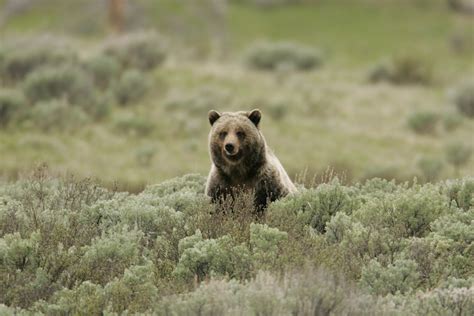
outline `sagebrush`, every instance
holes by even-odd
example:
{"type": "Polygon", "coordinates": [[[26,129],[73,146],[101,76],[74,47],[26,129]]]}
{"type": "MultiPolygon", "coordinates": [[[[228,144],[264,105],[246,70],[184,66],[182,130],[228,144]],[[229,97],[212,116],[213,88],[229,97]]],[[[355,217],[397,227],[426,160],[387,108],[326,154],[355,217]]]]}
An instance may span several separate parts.
{"type": "Polygon", "coordinates": [[[0,186],[0,301],[2,312],[15,313],[73,314],[77,313],[100,314],[104,312],[154,313],[160,315],[183,315],[201,313],[206,315],[227,314],[282,315],[315,313],[327,315],[344,314],[426,314],[469,315],[474,312],[473,291],[474,256],[472,252],[474,211],[474,179],[468,178],[423,185],[374,179],[351,186],[342,185],[336,178],[311,189],[300,187],[299,193],[270,204],[263,218],[255,216],[249,196],[237,197],[232,213],[212,204],[204,194],[204,176],[189,175],[150,186],[137,195],[105,189],[92,180],[50,176],[46,168],[41,168],[28,178],[0,186]]]}

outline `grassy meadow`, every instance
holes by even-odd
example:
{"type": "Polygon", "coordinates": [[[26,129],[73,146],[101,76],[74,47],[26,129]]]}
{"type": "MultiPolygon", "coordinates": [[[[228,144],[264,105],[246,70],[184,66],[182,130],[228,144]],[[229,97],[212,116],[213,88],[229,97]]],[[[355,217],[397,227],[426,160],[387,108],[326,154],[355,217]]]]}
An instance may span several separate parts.
{"type": "Polygon", "coordinates": [[[44,0],[19,2],[0,0],[0,289],[0,314],[68,314],[248,315],[471,315],[474,310],[473,294],[474,90],[474,21],[470,15],[450,10],[446,0],[303,0],[155,1],[139,0],[126,2],[123,34],[114,34],[108,24],[106,2],[85,0],[44,0]],[[301,192],[272,204],[263,217],[252,214],[248,196],[229,204],[230,212],[221,215],[203,194],[205,178],[210,166],[207,141],[209,128],[207,112],[262,109],[262,133],[301,192]]]}
{"type": "MultiPolygon", "coordinates": [[[[98,178],[107,182],[118,181],[122,187],[138,190],[145,185],[190,172],[205,174],[210,165],[207,150],[208,125],[206,115],[208,109],[229,110],[261,108],[264,114],[262,128],[267,139],[293,177],[305,170],[312,174],[326,170],[330,166],[346,174],[349,180],[359,180],[377,175],[404,180],[424,176],[416,164],[423,158],[444,160],[445,148],[451,142],[470,143],[474,128],[472,120],[461,118],[460,126],[451,131],[443,129],[443,118],[456,112],[449,92],[474,72],[472,57],[472,21],[448,11],[443,4],[418,6],[407,3],[333,2],[327,1],[317,5],[297,5],[265,10],[242,4],[230,5],[225,25],[227,39],[220,58],[210,50],[207,57],[201,55],[213,46],[206,33],[193,35],[189,51],[174,36],[169,40],[166,61],[147,74],[147,92],[132,104],[122,108],[112,102],[110,114],[99,122],[90,122],[72,132],[52,131],[47,133],[14,124],[1,132],[2,174],[4,178],[13,179],[36,163],[47,162],[54,169],[98,178]],[[263,72],[245,66],[245,53],[249,46],[261,40],[287,41],[309,45],[321,51],[322,66],[313,71],[298,72],[292,71],[263,72]],[[430,69],[430,84],[408,84],[372,83],[367,79],[371,68],[393,56],[409,56],[430,69]],[[409,116],[417,112],[431,112],[439,116],[439,122],[432,132],[422,135],[413,132],[408,126],[409,116]],[[450,37],[460,32],[467,38],[464,51],[456,52],[450,46],[450,37]],[[188,102],[198,106],[173,106],[168,104],[188,102]],[[142,154],[149,156],[145,165],[139,163],[142,154]]],[[[99,52],[104,41],[99,38],[102,30],[98,25],[98,32],[68,39],[56,26],[65,24],[65,15],[55,1],[50,1],[52,9],[47,17],[40,18],[46,8],[40,6],[8,23],[3,31],[5,40],[24,33],[49,32],[69,43],[85,61],[99,52]]],[[[453,177],[453,171],[447,163],[439,175],[439,179],[453,177]]],[[[471,175],[474,164],[472,160],[461,168],[461,174],[471,175]]]]}

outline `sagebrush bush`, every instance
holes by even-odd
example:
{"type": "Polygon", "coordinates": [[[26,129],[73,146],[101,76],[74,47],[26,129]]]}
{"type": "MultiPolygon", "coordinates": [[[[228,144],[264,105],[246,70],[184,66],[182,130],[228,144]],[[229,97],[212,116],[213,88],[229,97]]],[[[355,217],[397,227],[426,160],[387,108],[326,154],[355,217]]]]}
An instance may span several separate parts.
{"type": "Polygon", "coordinates": [[[406,189],[400,189],[395,192],[390,194],[386,194],[381,198],[373,198],[368,201],[353,215],[369,227],[384,227],[391,231],[392,236],[400,238],[414,236],[418,237],[426,235],[430,229],[430,223],[448,211],[448,201],[447,197],[439,193],[435,186],[428,184],[424,186],[416,185],[406,189]]]}
{"type": "Polygon", "coordinates": [[[80,280],[88,280],[98,284],[104,285],[111,281],[123,273],[127,267],[141,263],[141,247],[137,247],[140,243],[143,233],[139,231],[132,230],[128,231],[128,227],[124,227],[123,231],[113,232],[113,231],[106,235],[105,234],[92,240],[91,244],[85,246],[80,250],[83,255],[75,268],[77,275],[80,280]]]}
{"type": "Polygon", "coordinates": [[[332,275],[323,270],[307,269],[301,272],[291,272],[280,278],[267,272],[259,272],[255,278],[245,283],[216,279],[203,283],[193,292],[165,298],[159,302],[156,308],[160,316],[168,313],[180,315],[196,314],[217,315],[307,315],[311,314],[322,315],[354,314],[359,315],[384,311],[394,311],[388,306],[379,306],[375,301],[355,290],[340,277],[332,275]]]}
{"type": "Polygon", "coordinates": [[[5,127],[15,119],[13,118],[20,116],[22,112],[26,111],[27,103],[25,98],[23,94],[19,91],[11,89],[0,89],[0,128],[5,127]]]}
{"type": "Polygon", "coordinates": [[[369,71],[368,78],[370,82],[387,82],[395,84],[427,84],[431,83],[433,79],[432,68],[430,64],[420,57],[407,55],[402,55],[391,58],[387,61],[380,62],[374,66],[369,71]]]}
{"type": "Polygon", "coordinates": [[[136,68],[142,71],[150,71],[163,62],[166,56],[165,48],[163,40],[159,35],[153,32],[140,32],[136,33],[131,33],[115,39],[110,40],[104,47],[104,54],[115,57],[122,65],[125,68],[136,68]]]}
{"type": "Polygon", "coordinates": [[[286,231],[290,230],[290,225],[308,225],[319,232],[324,232],[326,224],[336,212],[344,212],[350,214],[355,207],[357,202],[351,196],[350,190],[342,186],[337,179],[329,184],[321,184],[318,188],[314,189],[305,190],[296,197],[292,199],[284,199],[276,202],[271,205],[268,210],[268,217],[271,224],[281,228],[286,231]],[[295,222],[291,222],[287,221],[287,214],[290,209],[293,213],[295,222]]]}
{"type": "Polygon", "coordinates": [[[438,158],[426,157],[421,157],[423,158],[419,159],[417,164],[419,169],[422,171],[423,176],[424,180],[428,182],[432,182],[436,180],[441,172],[442,172],[444,165],[442,160],[438,158]]]}
{"type": "Polygon", "coordinates": [[[228,104],[232,102],[232,99],[229,92],[227,91],[211,85],[202,86],[198,89],[193,90],[188,93],[183,93],[183,91],[171,90],[164,103],[166,108],[167,109],[172,112],[182,112],[193,115],[208,111],[212,109],[218,108],[224,104],[228,104]]]}
{"type": "Polygon", "coordinates": [[[394,71],[392,75],[392,79],[394,83],[401,84],[429,84],[432,80],[432,69],[430,64],[420,57],[412,56],[398,56],[393,59],[394,71]]]}
{"type": "Polygon", "coordinates": [[[184,133],[192,135],[202,130],[202,120],[199,119],[202,113],[206,113],[212,109],[220,108],[224,105],[231,107],[235,100],[230,92],[225,89],[222,89],[213,85],[204,85],[197,89],[193,89],[185,93],[180,90],[171,90],[166,97],[164,101],[164,107],[173,117],[173,127],[176,133],[184,133]]]}
{"type": "Polygon", "coordinates": [[[118,132],[126,134],[142,136],[150,135],[153,131],[155,126],[151,121],[145,118],[132,115],[123,115],[115,118],[113,123],[114,127],[118,132]]]}
{"type": "Polygon", "coordinates": [[[294,43],[280,42],[275,43],[259,43],[250,48],[247,52],[245,58],[246,62],[249,66],[258,70],[278,70],[279,68],[286,67],[300,71],[304,71],[314,69],[318,67],[322,64],[322,60],[321,53],[315,49],[294,43]]]}
{"type": "Polygon", "coordinates": [[[40,36],[36,38],[25,38],[14,41],[6,42],[3,52],[3,56],[0,60],[0,77],[9,83],[15,83],[21,81],[30,73],[36,69],[47,65],[56,66],[77,61],[78,57],[72,48],[56,38],[45,36],[40,36]]]}
{"type": "Polygon", "coordinates": [[[422,285],[428,288],[450,282],[446,279],[446,275],[462,280],[466,280],[470,277],[470,272],[474,267],[471,258],[473,254],[469,254],[469,245],[474,237],[471,231],[470,224],[474,217],[472,210],[465,212],[458,210],[453,210],[452,214],[446,215],[441,217],[432,223],[432,232],[425,238],[417,238],[408,240],[407,246],[402,252],[403,256],[416,261],[421,278],[422,285]]]}
{"type": "Polygon", "coordinates": [[[403,294],[411,290],[416,287],[419,281],[419,274],[417,271],[417,264],[412,260],[397,260],[392,264],[386,267],[381,266],[376,260],[372,260],[362,271],[361,282],[362,286],[368,289],[371,293],[379,295],[395,294],[399,293],[403,294]]]}
{"type": "Polygon", "coordinates": [[[377,63],[369,68],[368,74],[367,76],[369,81],[374,83],[387,81],[391,81],[391,79],[393,71],[393,66],[390,61],[385,60],[377,63]]]}
{"type": "Polygon", "coordinates": [[[463,122],[463,119],[461,115],[454,113],[448,113],[443,116],[443,125],[445,130],[449,132],[451,132],[455,130],[461,126],[463,122]]]}
{"type": "Polygon", "coordinates": [[[103,55],[98,55],[93,57],[92,57],[85,61],[85,68],[91,73],[94,80],[94,84],[103,89],[107,88],[116,80],[120,77],[121,66],[117,59],[111,56],[103,55]]]}
{"type": "Polygon", "coordinates": [[[156,154],[157,150],[156,150],[155,146],[150,145],[146,145],[137,149],[136,153],[135,154],[137,162],[140,166],[145,167],[149,167],[151,164],[153,158],[156,154]]]}
{"type": "Polygon", "coordinates": [[[407,122],[410,129],[419,134],[432,134],[436,132],[436,129],[439,118],[437,114],[432,112],[415,112],[408,117],[407,122]]]}
{"type": "Polygon", "coordinates": [[[159,291],[155,284],[155,268],[152,261],[148,261],[141,265],[135,265],[131,266],[124,271],[123,275],[120,279],[116,279],[108,284],[104,289],[106,301],[108,302],[108,307],[112,312],[121,313],[127,312],[134,313],[143,313],[149,310],[152,305],[156,302],[159,297],[159,291]]]}
{"type": "Polygon", "coordinates": [[[289,104],[293,103],[295,101],[293,100],[287,100],[279,98],[275,98],[271,99],[266,102],[262,102],[261,108],[273,119],[277,121],[283,120],[288,114],[289,112],[289,104]]]}
{"type": "Polygon", "coordinates": [[[470,178],[425,185],[392,182],[376,179],[352,186],[343,186],[336,179],[312,189],[306,189],[271,204],[264,216],[254,216],[250,195],[237,196],[214,206],[204,192],[205,176],[190,175],[149,186],[139,194],[119,193],[104,189],[94,181],[76,179],[70,176],[61,178],[53,177],[41,166],[31,177],[0,186],[0,310],[5,313],[88,314],[138,313],[163,315],[212,314],[242,314],[295,315],[315,313],[324,315],[339,314],[407,314],[420,313],[461,314],[472,309],[472,244],[474,237],[472,230],[474,181],[470,178]]]}
{"type": "Polygon", "coordinates": [[[454,103],[461,114],[466,116],[470,118],[474,117],[474,81],[466,81],[462,83],[456,88],[454,92],[453,99],[454,103]]]}
{"type": "Polygon", "coordinates": [[[287,239],[287,233],[279,231],[277,228],[272,228],[265,225],[252,223],[250,226],[250,245],[254,257],[255,263],[258,267],[270,269],[274,267],[280,252],[279,247],[283,241],[287,239]]]}
{"type": "Polygon", "coordinates": [[[28,75],[24,82],[23,87],[26,96],[31,102],[35,103],[41,101],[48,101],[54,99],[64,99],[72,105],[79,105],[86,109],[94,108],[96,102],[96,93],[91,79],[86,72],[78,67],[69,65],[58,67],[44,67],[37,70],[28,75]]]}
{"type": "Polygon", "coordinates": [[[79,107],[70,105],[66,100],[50,100],[48,101],[40,101],[31,109],[27,116],[34,127],[46,132],[51,131],[67,131],[65,130],[73,131],[83,127],[86,122],[88,122],[88,115],[79,107]]]}
{"type": "Polygon", "coordinates": [[[217,239],[203,239],[199,230],[195,235],[182,239],[179,243],[180,258],[174,272],[178,277],[190,279],[196,276],[198,281],[202,281],[206,277],[210,277],[211,275],[222,276],[227,275],[231,277],[245,277],[248,273],[245,269],[251,266],[251,256],[247,247],[237,244],[228,236],[224,236],[217,239]]]}
{"type": "Polygon", "coordinates": [[[450,202],[454,202],[456,206],[466,211],[471,208],[474,204],[474,198],[473,200],[474,192],[474,179],[470,178],[465,179],[457,180],[451,180],[446,182],[446,184],[442,187],[444,194],[448,196],[450,202]]]}
{"type": "Polygon", "coordinates": [[[185,191],[195,193],[204,193],[204,185],[206,181],[206,178],[200,175],[196,174],[189,174],[180,178],[176,178],[162,182],[163,183],[148,186],[143,193],[155,194],[159,197],[163,197],[181,191],[185,191]]]}
{"type": "Polygon", "coordinates": [[[472,153],[472,149],[471,147],[460,142],[455,142],[447,145],[445,149],[446,158],[448,162],[453,165],[457,173],[461,167],[467,163],[471,157],[472,153]]]}
{"type": "Polygon", "coordinates": [[[149,87],[148,83],[147,78],[142,72],[135,70],[126,70],[122,75],[113,88],[114,95],[119,104],[123,105],[127,105],[138,102],[144,97],[147,92],[149,87]]]}

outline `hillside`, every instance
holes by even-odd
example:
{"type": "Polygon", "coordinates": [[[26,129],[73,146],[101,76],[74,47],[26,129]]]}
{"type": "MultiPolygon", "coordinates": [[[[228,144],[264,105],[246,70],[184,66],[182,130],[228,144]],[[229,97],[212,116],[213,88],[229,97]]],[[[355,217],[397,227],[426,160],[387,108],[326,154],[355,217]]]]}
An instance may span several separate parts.
{"type": "MultiPolygon", "coordinates": [[[[207,111],[213,108],[219,110],[241,110],[259,107],[263,112],[262,128],[270,146],[274,149],[292,177],[319,175],[331,166],[349,182],[380,176],[389,179],[427,181],[473,175],[474,161],[467,152],[472,151],[473,120],[456,108],[463,106],[472,109],[472,84],[464,87],[474,71],[472,39],[469,35],[474,26],[472,20],[452,12],[440,1],[425,5],[408,1],[350,1],[344,2],[322,1],[318,4],[297,5],[263,9],[232,1],[221,25],[227,39],[221,43],[205,14],[194,8],[189,12],[165,2],[136,2],[140,14],[130,17],[130,33],[122,38],[104,38],[106,27],[100,25],[91,33],[81,32],[68,24],[91,25],[80,19],[95,15],[79,14],[69,19],[64,5],[55,0],[43,0],[42,4],[11,18],[2,29],[0,53],[1,106],[32,112],[27,115],[17,114],[7,122],[0,122],[1,179],[14,180],[37,164],[47,162],[54,170],[101,178],[110,188],[115,182],[124,190],[139,191],[148,184],[192,172],[205,174],[209,167],[207,148],[207,111]],[[39,86],[54,83],[36,82],[34,87],[26,88],[27,77],[41,77],[32,70],[47,64],[56,69],[58,65],[67,65],[60,75],[46,72],[48,76],[67,77],[78,82],[74,89],[85,91],[95,99],[67,99],[66,104],[50,103],[63,97],[59,92],[38,96],[39,86]],[[267,63],[277,58],[279,44],[291,55],[306,51],[317,61],[317,66],[301,71],[283,63],[270,72],[248,64],[250,53],[267,59],[267,63]],[[131,50],[125,55],[107,48],[140,45],[141,40],[149,43],[145,52],[131,50]],[[190,15],[189,27],[197,31],[171,28],[190,15]],[[261,40],[269,45],[270,55],[258,44],[261,40]],[[17,78],[9,78],[15,71],[26,72],[17,78]],[[467,157],[458,164],[456,159],[459,155],[467,157]],[[144,60],[145,65],[135,64],[137,59],[144,60]],[[152,36],[157,30],[160,35],[158,40],[152,36]],[[173,23],[162,16],[174,17],[173,23]],[[58,47],[64,56],[57,56],[58,47]]],[[[85,0],[73,3],[78,12],[95,12],[97,18],[105,12],[96,3],[85,0]]]]}
{"type": "Polygon", "coordinates": [[[445,0],[274,0],[126,1],[123,33],[113,33],[107,19],[107,1],[85,0],[0,0],[0,315],[112,315],[135,314],[172,315],[474,315],[474,79],[474,19],[450,9],[445,0]],[[258,108],[262,111],[260,129],[300,192],[271,204],[264,214],[254,215],[250,196],[245,193],[216,207],[202,191],[210,165],[208,149],[208,110],[235,111],[258,108]]]}

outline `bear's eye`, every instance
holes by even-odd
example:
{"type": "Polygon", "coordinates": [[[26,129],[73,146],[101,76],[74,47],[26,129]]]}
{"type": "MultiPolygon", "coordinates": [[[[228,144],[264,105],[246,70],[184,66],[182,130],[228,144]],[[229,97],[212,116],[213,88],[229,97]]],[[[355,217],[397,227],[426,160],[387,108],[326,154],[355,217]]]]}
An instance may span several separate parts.
{"type": "Polygon", "coordinates": [[[245,137],[245,133],[241,131],[238,131],[236,134],[238,138],[242,138],[241,139],[245,137]]]}
{"type": "Polygon", "coordinates": [[[222,139],[223,139],[227,136],[227,132],[223,131],[219,133],[219,137],[222,139]]]}

